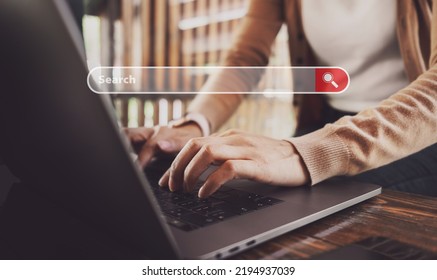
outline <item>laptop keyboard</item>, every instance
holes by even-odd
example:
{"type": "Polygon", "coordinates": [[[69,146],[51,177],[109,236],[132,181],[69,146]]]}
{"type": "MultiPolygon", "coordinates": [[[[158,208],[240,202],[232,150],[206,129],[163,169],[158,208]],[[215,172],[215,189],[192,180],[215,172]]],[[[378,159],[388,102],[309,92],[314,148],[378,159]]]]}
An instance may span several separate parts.
{"type": "MultiPolygon", "coordinates": [[[[190,231],[227,220],[231,218],[269,207],[282,202],[283,201],[277,199],[247,192],[227,187],[223,187],[217,192],[207,199],[199,199],[196,191],[192,193],[182,193],[178,192],[172,193],[166,188],[162,188],[158,186],[157,181],[152,180],[151,184],[159,204],[167,221],[167,223],[184,231],[190,231]]],[[[197,190],[201,187],[198,185],[196,189],[197,190]]]]}

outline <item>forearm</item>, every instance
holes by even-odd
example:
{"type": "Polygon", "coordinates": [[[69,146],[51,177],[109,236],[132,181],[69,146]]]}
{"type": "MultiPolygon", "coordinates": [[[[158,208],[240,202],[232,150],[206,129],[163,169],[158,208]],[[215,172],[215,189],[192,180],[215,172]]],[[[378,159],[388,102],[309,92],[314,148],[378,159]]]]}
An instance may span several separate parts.
{"type": "Polygon", "coordinates": [[[199,94],[193,101],[188,108],[188,112],[200,113],[207,119],[210,125],[211,132],[215,132],[231,117],[238,107],[243,99],[242,95],[236,94],[222,95],[224,94],[199,94]]]}
{"type": "Polygon", "coordinates": [[[313,184],[317,183],[331,177],[341,175],[353,175],[385,165],[419,151],[437,142],[437,65],[436,65],[409,86],[383,102],[375,108],[366,110],[353,117],[345,117],[333,124],[329,124],[319,131],[297,138],[289,139],[301,156],[307,167],[313,184]]]}
{"type": "Polygon", "coordinates": [[[419,78],[404,89],[395,94],[375,108],[364,111],[353,117],[345,117],[333,124],[328,125],[322,129],[311,134],[299,138],[287,139],[294,145],[301,156],[309,172],[313,185],[330,177],[341,175],[353,175],[388,164],[419,151],[437,142],[437,0],[433,0],[433,7],[431,41],[430,69],[423,74],[419,78]]]}
{"type": "MultiPolygon", "coordinates": [[[[279,0],[251,0],[247,14],[244,18],[237,34],[222,64],[223,66],[232,67],[252,67],[267,66],[271,52],[272,44],[283,23],[283,1],[279,0]]],[[[243,95],[238,93],[250,93],[259,81],[264,72],[261,68],[254,69],[230,68],[232,69],[222,69],[213,74],[189,108],[189,111],[203,114],[209,120],[211,127],[211,131],[217,131],[236,110],[243,99],[243,95]],[[205,92],[214,93],[236,93],[223,95],[217,94],[205,94],[205,92]]]]}

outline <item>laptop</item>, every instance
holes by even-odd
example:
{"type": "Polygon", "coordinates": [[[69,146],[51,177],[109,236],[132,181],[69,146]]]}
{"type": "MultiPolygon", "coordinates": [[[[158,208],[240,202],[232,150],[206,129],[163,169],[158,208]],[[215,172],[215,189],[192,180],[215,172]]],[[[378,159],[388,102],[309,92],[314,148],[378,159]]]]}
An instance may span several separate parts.
{"type": "Polygon", "coordinates": [[[32,183],[37,191],[97,226],[104,229],[117,239],[140,250],[153,259],[220,259],[232,256],[273,238],[380,194],[382,188],[374,185],[338,180],[331,180],[312,187],[282,188],[246,181],[237,181],[227,184],[209,200],[199,200],[195,194],[171,193],[157,187],[157,179],[170,164],[157,162],[145,172],[132,160],[130,144],[118,126],[112,105],[108,98],[91,93],[87,85],[87,70],[81,35],[65,2],[61,0],[36,1],[32,0],[1,0],[0,5],[0,66],[1,93],[0,97],[1,153],[10,168],[21,180],[32,183]]]}

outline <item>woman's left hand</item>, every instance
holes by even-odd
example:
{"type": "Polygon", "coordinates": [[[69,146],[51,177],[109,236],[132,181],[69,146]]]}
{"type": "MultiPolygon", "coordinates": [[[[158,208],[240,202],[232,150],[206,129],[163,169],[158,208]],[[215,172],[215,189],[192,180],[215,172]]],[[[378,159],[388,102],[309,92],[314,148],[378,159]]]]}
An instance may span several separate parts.
{"type": "Polygon", "coordinates": [[[168,171],[164,174],[159,183],[162,186],[169,186],[171,191],[181,190],[191,192],[200,176],[211,165],[217,165],[220,167],[210,175],[199,191],[199,198],[205,198],[211,195],[227,182],[236,179],[246,179],[279,186],[301,186],[309,183],[310,179],[305,165],[293,145],[285,140],[279,140],[238,131],[232,130],[219,135],[203,138],[196,138],[189,141],[176,158],[168,171]]]}

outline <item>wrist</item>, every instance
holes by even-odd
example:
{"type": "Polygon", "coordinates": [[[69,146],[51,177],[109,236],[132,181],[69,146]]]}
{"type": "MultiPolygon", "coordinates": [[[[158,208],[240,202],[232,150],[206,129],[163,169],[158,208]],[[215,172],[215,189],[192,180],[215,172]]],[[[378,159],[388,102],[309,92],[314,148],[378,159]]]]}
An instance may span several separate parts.
{"type": "Polygon", "coordinates": [[[307,185],[311,184],[311,177],[308,169],[303,159],[294,145],[290,142],[286,140],[285,141],[289,144],[290,144],[292,150],[291,153],[291,157],[292,165],[297,174],[300,174],[299,179],[299,181],[298,179],[300,185],[307,185]]]}
{"type": "Polygon", "coordinates": [[[200,127],[194,122],[188,122],[176,127],[173,127],[174,129],[183,131],[184,132],[191,136],[193,138],[202,137],[202,131],[200,127]]]}
{"type": "Polygon", "coordinates": [[[210,126],[209,122],[203,114],[197,113],[189,113],[180,119],[171,121],[169,124],[170,127],[176,128],[185,126],[189,124],[194,124],[199,128],[201,132],[201,136],[206,137],[210,135],[210,126]]]}

